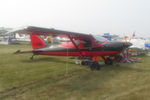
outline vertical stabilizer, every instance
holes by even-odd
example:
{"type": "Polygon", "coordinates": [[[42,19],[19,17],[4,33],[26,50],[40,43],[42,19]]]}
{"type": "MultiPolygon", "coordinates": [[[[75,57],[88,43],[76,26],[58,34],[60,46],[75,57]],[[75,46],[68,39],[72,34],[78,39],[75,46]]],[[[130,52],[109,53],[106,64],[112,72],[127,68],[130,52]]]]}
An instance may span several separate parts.
{"type": "Polygon", "coordinates": [[[36,49],[41,48],[46,46],[46,45],[43,39],[37,35],[35,34],[30,34],[31,44],[33,49],[36,49]]]}

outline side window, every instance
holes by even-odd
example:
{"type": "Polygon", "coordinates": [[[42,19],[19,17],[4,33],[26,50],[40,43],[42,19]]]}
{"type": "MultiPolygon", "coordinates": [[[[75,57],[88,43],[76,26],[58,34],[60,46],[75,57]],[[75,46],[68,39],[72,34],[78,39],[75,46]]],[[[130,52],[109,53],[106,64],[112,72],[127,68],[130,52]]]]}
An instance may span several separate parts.
{"type": "Polygon", "coordinates": [[[83,40],[83,46],[86,47],[92,47],[92,41],[90,40],[83,40]]]}

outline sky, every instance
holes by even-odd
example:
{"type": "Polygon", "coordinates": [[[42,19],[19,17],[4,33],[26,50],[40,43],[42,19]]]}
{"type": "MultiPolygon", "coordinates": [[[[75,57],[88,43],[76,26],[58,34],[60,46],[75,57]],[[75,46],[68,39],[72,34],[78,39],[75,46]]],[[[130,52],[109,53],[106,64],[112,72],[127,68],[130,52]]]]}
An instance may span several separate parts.
{"type": "Polygon", "coordinates": [[[16,28],[26,26],[35,26],[51,28],[76,32],[91,34],[101,34],[106,33],[117,34],[123,36],[127,35],[131,37],[134,31],[136,36],[145,37],[150,37],[150,4],[150,0],[0,0],[0,27],[9,27],[16,28]]]}

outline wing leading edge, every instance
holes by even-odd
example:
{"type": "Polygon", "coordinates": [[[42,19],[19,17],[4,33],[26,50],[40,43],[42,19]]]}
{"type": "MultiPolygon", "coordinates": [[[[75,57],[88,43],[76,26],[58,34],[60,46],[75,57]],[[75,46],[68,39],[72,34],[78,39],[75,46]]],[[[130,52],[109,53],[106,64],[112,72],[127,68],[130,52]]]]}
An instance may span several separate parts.
{"type": "Polygon", "coordinates": [[[66,36],[70,35],[74,38],[83,37],[88,37],[92,35],[82,33],[72,32],[60,30],[58,30],[51,28],[52,29],[48,28],[44,28],[32,26],[30,26],[20,29],[16,30],[10,33],[28,34],[32,34],[43,35],[48,35],[46,34],[53,35],[68,35],[66,36]]]}

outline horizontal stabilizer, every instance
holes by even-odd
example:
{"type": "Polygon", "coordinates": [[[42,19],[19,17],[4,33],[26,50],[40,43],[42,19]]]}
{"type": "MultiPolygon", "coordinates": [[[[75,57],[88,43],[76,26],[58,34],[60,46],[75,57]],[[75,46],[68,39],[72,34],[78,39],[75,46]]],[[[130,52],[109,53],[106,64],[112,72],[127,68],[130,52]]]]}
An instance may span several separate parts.
{"type": "Polygon", "coordinates": [[[24,51],[18,50],[15,52],[14,53],[14,54],[18,54],[29,53],[33,53],[33,51],[32,50],[28,51],[24,51]]]}

